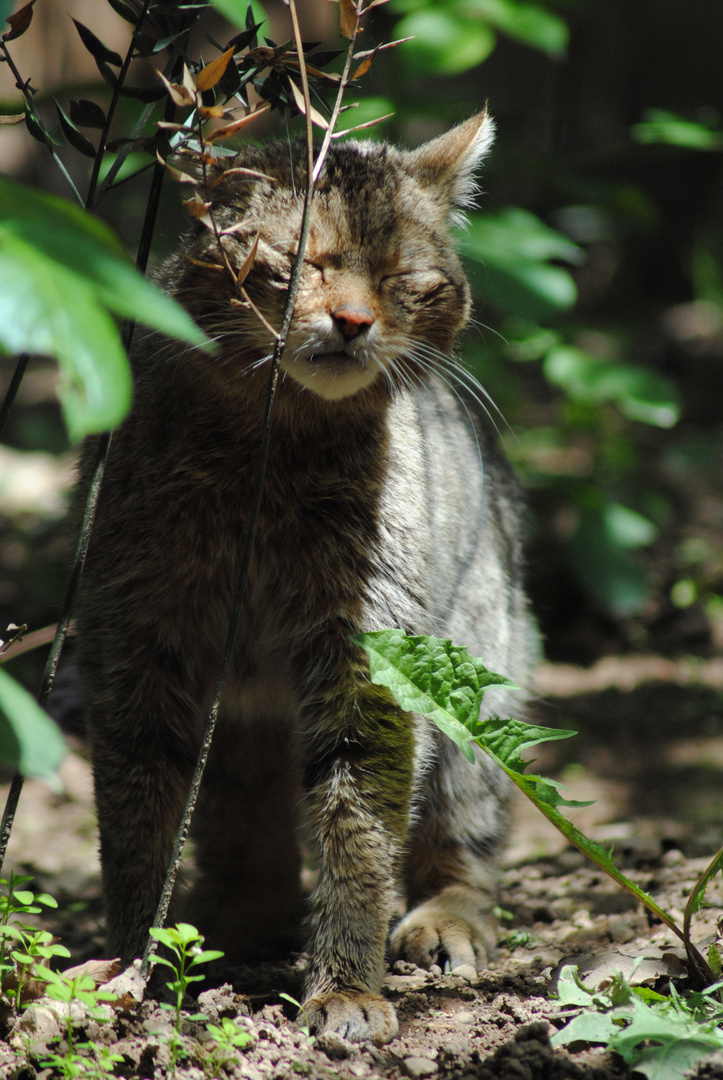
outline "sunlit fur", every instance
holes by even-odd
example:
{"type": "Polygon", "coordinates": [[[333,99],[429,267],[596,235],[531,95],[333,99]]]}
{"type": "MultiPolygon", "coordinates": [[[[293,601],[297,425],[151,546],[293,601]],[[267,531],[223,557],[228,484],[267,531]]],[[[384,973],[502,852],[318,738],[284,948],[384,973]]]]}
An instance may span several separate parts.
{"type": "MultiPolygon", "coordinates": [[[[483,755],[474,766],[429,722],[401,711],[387,690],[370,683],[367,657],[351,640],[352,634],[389,627],[452,638],[524,688],[536,647],[521,582],[520,505],[515,484],[475,414],[485,395],[454,358],[455,339],[470,315],[469,288],[451,240],[450,224],[473,195],[473,175],[491,140],[491,121],[482,113],[411,153],[377,143],[333,145],[314,198],[308,248],[273,413],[264,490],[231,669],[195,819],[197,879],[189,896],[177,895],[171,916],[192,920],[231,963],[249,962],[304,946],[308,952],[303,1013],[315,1029],[383,1043],[398,1031],[393,1007],[381,994],[390,922],[401,892],[408,910],[388,940],[391,953],[419,964],[481,969],[493,944],[496,868],[508,821],[506,779],[483,755]],[[318,854],[318,882],[304,904],[299,883],[301,837],[318,854]]],[[[210,229],[196,221],[159,277],[219,346],[213,355],[155,335],[138,336],[133,356],[135,395],[131,415],[114,435],[78,602],[79,657],[85,689],[101,844],[109,953],[129,960],[142,951],[163,880],[219,667],[247,529],[274,335],[238,294],[210,229]]],[[[273,143],[224,160],[210,193],[226,259],[240,269],[258,235],[258,253],[243,288],[271,327],[279,327],[300,223],[305,170],[303,146],[273,143]],[[277,181],[220,175],[235,166],[259,170],[277,181]]],[[[484,705],[503,716],[520,715],[525,691],[495,686],[484,705]]],[[[84,452],[82,489],[94,470],[93,444],[84,452]]]]}

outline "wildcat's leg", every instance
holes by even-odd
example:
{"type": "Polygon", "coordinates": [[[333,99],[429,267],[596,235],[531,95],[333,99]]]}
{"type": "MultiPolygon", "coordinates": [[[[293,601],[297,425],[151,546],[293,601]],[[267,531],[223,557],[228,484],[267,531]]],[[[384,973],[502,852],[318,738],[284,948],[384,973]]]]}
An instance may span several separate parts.
{"type": "Polygon", "coordinates": [[[297,818],[301,793],[289,723],[274,716],[255,717],[253,721],[240,715],[230,718],[227,714],[219,720],[193,824],[199,880],[182,906],[183,917],[198,927],[206,937],[206,946],[224,950],[224,963],[245,963],[287,955],[292,949],[300,947],[299,930],[301,918],[300,861],[297,818]]]}
{"type": "Polygon", "coordinates": [[[317,1031],[336,1031],[351,1039],[384,1042],[396,1035],[398,1027],[394,1009],[381,995],[388,925],[396,897],[396,881],[407,828],[411,792],[414,736],[411,717],[397,708],[386,689],[370,684],[363,663],[346,646],[346,664],[338,665],[336,677],[327,680],[306,705],[306,778],[309,824],[319,852],[320,868],[318,884],[312,897],[308,931],[309,960],[303,1009],[317,1031]]]}
{"type": "Polygon", "coordinates": [[[153,651],[154,663],[144,665],[129,658],[130,647],[114,669],[107,667],[93,679],[86,678],[89,733],[99,827],[109,955],[129,961],[142,954],[156,909],[189,786],[197,751],[197,719],[188,713],[189,705],[178,682],[165,674],[177,665],[162,663],[160,648],[153,651]]]}
{"type": "Polygon", "coordinates": [[[496,924],[492,911],[495,903],[499,855],[506,839],[508,824],[507,801],[509,783],[503,773],[481,754],[474,764],[468,762],[454,745],[440,737],[437,760],[423,781],[424,793],[418,816],[410,836],[406,870],[406,882],[409,912],[395,929],[391,939],[391,953],[427,968],[435,963],[452,968],[471,967],[478,971],[484,968],[494,948],[496,924]]]}

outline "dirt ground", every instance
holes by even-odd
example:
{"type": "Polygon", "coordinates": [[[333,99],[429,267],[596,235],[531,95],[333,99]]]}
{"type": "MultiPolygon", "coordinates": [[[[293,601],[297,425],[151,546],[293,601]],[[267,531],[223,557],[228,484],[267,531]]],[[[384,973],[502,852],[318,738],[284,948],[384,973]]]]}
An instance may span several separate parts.
{"type": "MultiPolygon", "coordinates": [[[[303,958],[293,956],[287,964],[226,971],[223,985],[204,988],[194,1008],[217,1025],[223,1017],[237,1017],[252,1039],[226,1067],[210,1064],[210,1047],[203,1020],[188,1020],[184,1028],[186,1056],[177,1068],[179,1078],[222,1075],[259,1080],[303,1076],[349,1080],[358,1077],[541,1080],[611,1080],[629,1075],[622,1060],[600,1050],[551,1050],[549,1037],[563,1022],[563,1012],[550,993],[555,971],[566,959],[593,973],[605,962],[608,970],[629,971],[634,956],[645,956],[647,985],[664,990],[669,972],[681,972],[678,986],[685,987],[684,953],[673,933],[646,914],[637,903],[567,845],[532,806],[520,799],[500,892],[501,918],[497,957],[475,980],[397,962],[387,975],[384,991],[397,1007],[401,1035],[385,1047],[353,1044],[335,1035],[310,1039],[294,1022],[295,1009],[279,995],[300,996],[303,958]]],[[[719,846],[723,808],[723,724],[721,717],[723,670],[714,660],[691,665],[641,656],[605,659],[590,669],[547,664],[539,672],[537,720],[579,730],[577,738],[540,748],[535,769],[563,780],[573,799],[595,799],[593,806],[571,811],[576,824],[598,841],[614,841],[620,867],[680,921],[692,885],[719,846]]],[[[55,795],[39,783],[26,784],[6,868],[35,875],[35,886],[56,896],[61,907],[43,922],[61,938],[76,962],[103,956],[99,871],[88,770],[80,755],[74,753],[63,766],[64,792],[55,795]]],[[[151,1001],[132,1006],[129,999],[110,1021],[88,1021],[85,1037],[122,1055],[116,1076],[154,1078],[168,1073],[170,1016],[151,1001]]],[[[18,1020],[5,1016],[0,1047],[0,1079],[31,1080],[59,1026],[41,1002],[18,1020]]],[[[708,948],[722,904],[719,879],[709,891],[709,904],[696,919],[694,939],[708,948]]],[[[698,1077],[723,1077],[723,1055],[699,1066],[698,1077]]]]}

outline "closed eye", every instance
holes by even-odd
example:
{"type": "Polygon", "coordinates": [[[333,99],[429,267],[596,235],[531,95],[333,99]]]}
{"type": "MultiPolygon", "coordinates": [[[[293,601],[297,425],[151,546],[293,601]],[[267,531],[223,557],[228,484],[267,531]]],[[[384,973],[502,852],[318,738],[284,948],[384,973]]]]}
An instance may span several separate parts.
{"type": "Polygon", "coordinates": [[[448,279],[437,270],[411,270],[387,275],[381,279],[380,288],[392,290],[399,288],[405,289],[415,293],[427,300],[434,299],[449,283],[448,279]]]}

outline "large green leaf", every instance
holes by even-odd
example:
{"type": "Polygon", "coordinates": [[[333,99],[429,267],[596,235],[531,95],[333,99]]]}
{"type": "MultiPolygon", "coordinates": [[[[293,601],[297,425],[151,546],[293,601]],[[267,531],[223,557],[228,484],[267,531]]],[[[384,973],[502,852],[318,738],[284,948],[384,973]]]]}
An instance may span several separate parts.
{"type": "Polygon", "coordinates": [[[412,38],[405,45],[401,60],[421,74],[456,75],[482,63],[494,49],[496,42],[495,32],[482,20],[471,21],[460,16],[455,11],[438,8],[422,8],[404,17],[395,27],[395,36],[399,38],[412,38]]]}
{"type": "Polygon", "coordinates": [[[460,236],[459,245],[463,254],[468,257],[470,274],[481,296],[505,312],[520,318],[538,319],[570,307],[576,300],[576,289],[571,275],[563,267],[553,264],[551,260],[575,263],[581,259],[580,249],[561,234],[551,229],[531,213],[518,208],[509,208],[494,214],[470,214],[469,229],[460,236]]]}
{"type": "Polygon", "coordinates": [[[393,629],[354,635],[351,639],[368,653],[372,681],[387,686],[393,693],[402,709],[430,716],[443,732],[455,741],[470,760],[475,759],[470,744],[472,736],[464,725],[478,718],[483,695],[486,689],[494,685],[513,687],[513,683],[503,676],[490,672],[480,659],[472,656],[465,648],[456,646],[450,640],[427,637],[408,637],[400,630],[393,629]]]}
{"type": "Polygon", "coordinates": [[[613,361],[604,361],[572,346],[558,346],[549,351],[544,362],[544,374],[549,381],[565,390],[568,395],[576,400],[597,404],[612,402],[629,418],[663,428],[670,428],[678,422],[681,410],[676,388],[670,379],[655,371],[636,365],[613,361]]]}
{"type": "Polygon", "coordinates": [[[720,151],[723,147],[723,130],[700,121],[686,118],[666,110],[653,109],[646,111],[643,121],[632,127],[631,132],[634,139],[641,143],[660,143],[692,149],[720,151]]]}
{"type": "Polygon", "coordinates": [[[116,425],[129,408],[131,387],[130,373],[113,315],[131,318],[184,341],[203,346],[209,343],[184,310],[137,271],[110,229],[91,215],[63,199],[38,192],[0,177],[0,349],[9,352],[43,353],[57,358],[61,367],[59,392],[69,433],[75,441],[90,432],[104,430],[116,425]]]}
{"type": "Polygon", "coordinates": [[[66,749],[65,743],[58,729],[27,691],[6,672],[0,669],[0,762],[13,769],[17,769],[25,775],[45,778],[53,775],[65,755],[66,749]]]}
{"type": "Polygon", "coordinates": [[[59,392],[70,437],[75,441],[89,432],[113,428],[124,418],[131,401],[131,381],[129,368],[114,320],[98,302],[93,290],[82,277],[47,258],[37,248],[10,233],[0,223],[0,342],[7,351],[53,355],[62,367],[59,392]]]}
{"type": "Polygon", "coordinates": [[[571,737],[575,732],[540,727],[515,720],[479,719],[479,706],[484,691],[491,685],[514,685],[502,676],[489,672],[481,661],[450,641],[424,636],[408,637],[399,629],[354,635],[351,639],[368,653],[371,680],[389,688],[402,708],[429,716],[471,759],[470,735],[564,836],[606,873],[633,895],[681,938],[683,933],[672,918],[646,893],[621,873],[613,861],[611,852],[587,837],[558,811],[560,805],[579,806],[584,804],[566,801],[560,793],[561,785],[554,781],[523,772],[522,750],[547,740],[571,737]]]}
{"type": "Polygon", "coordinates": [[[491,24],[506,34],[542,51],[553,57],[564,57],[569,37],[568,25],[558,16],[539,4],[519,2],[515,0],[463,0],[458,6],[461,10],[485,19],[491,24]]]}

